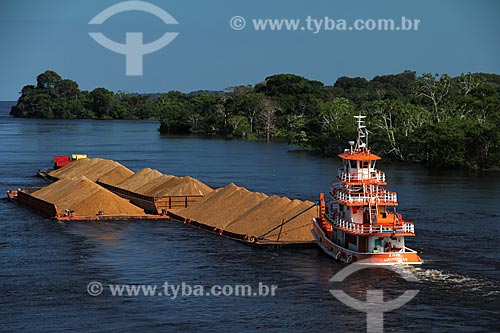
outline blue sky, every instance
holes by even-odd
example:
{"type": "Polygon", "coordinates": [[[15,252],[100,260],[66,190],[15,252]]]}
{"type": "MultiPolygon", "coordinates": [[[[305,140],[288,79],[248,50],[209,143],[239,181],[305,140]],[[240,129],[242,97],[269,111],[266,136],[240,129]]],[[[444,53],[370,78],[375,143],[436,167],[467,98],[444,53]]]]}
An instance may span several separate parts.
{"type": "Polygon", "coordinates": [[[88,26],[88,22],[97,14],[106,8],[122,1],[110,0],[0,0],[0,100],[16,100],[22,87],[27,84],[34,84],[36,76],[47,69],[54,70],[64,77],[77,81],[81,89],[90,90],[100,86],[116,91],[141,92],[190,91],[202,89],[217,90],[240,84],[254,84],[275,73],[291,73],[319,80],[330,86],[339,76],[360,76],[368,78],[378,75],[398,73],[410,68],[418,73],[433,72],[457,75],[463,72],[479,72],[500,73],[500,2],[493,0],[402,1],[398,0],[308,1],[274,0],[235,1],[155,0],[147,1],[164,9],[178,21],[179,25],[166,25],[159,18],[145,12],[133,11],[116,14],[99,27],[88,26]],[[321,31],[316,34],[310,31],[254,31],[251,20],[261,18],[304,19],[308,16],[318,19],[326,17],[338,20],[393,18],[398,21],[403,16],[421,21],[419,31],[321,31]],[[103,32],[110,39],[123,43],[127,32],[144,32],[144,43],[153,41],[169,31],[180,33],[174,41],[159,51],[143,56],[143,76],[125,76],[125,56],[106,49],[95,42],[88,33],[93,31],[103,32]],[[230,28],[229,21],[235,15],[243,16],[247,22],[246,27],[238,32],[230,28]]]}

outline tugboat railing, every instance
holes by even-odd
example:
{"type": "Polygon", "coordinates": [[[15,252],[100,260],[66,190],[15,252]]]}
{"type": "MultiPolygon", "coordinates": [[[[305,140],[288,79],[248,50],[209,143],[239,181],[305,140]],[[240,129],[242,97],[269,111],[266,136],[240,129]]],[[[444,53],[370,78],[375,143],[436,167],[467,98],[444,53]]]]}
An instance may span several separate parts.
{"type": "Polygon", "coordinates": [[[368,234],[391,233],[414,233],[414,227],[413,223],[403,222],[402,224],[394,226],[383,226],[381,225],[376,227],[372,225],[367,226],[359,223],[350,222],[338,217],[332,219],[333,216],[330,213],[327,218],[331,223],[334,227],[342,228],[352,233],[359,234],[368,234]]]}
{"type": "Polygon", "coordinates": [[[358,172],[346,172],[339,168],[338,175],[338,179],[345,182],[353,182],[366,181],[371,180],[379,182],[385,182],[385,172],[377,170],[366,172],[362,171],[358,172]]]}
{"type": "Polygon", "coordinates": [[[346,193],[342,191],[335,191],[334,196],[335,199],[338,200],[351,203],[363,203],[368,202],[372,203],[381,202],[397,202],[397,194],[394,192],[383,192],[373,193],[372,195],[358,194],[346,193]]]}

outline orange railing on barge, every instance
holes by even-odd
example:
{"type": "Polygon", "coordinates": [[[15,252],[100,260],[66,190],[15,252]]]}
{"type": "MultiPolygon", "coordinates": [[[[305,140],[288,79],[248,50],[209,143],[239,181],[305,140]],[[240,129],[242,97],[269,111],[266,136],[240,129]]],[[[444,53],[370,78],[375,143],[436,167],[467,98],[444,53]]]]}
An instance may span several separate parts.
{"type": "Polygon", "coordinates": [[[97,184],[126,199],[131,201],[134,204],[142,208],[147,212],[154,214],[164,215],[167,210],[177,208],[186,208],[203,198],[203,195],[186,195],[164,196],[154,197],[156,196],[148,196],[107,184],[97,181],[97,184]]]}

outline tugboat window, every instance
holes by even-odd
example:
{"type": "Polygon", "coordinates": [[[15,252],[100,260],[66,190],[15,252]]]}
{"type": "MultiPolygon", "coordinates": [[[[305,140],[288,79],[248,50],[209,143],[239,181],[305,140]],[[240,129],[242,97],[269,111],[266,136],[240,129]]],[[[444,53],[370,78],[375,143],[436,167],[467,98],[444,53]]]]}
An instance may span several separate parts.
{"type": "Polygon", "coordinates": [[[352,168],[357,168],[357,164],[355,163],[358,161],[352,160],[350,161],[351,167],[352,168]]]}

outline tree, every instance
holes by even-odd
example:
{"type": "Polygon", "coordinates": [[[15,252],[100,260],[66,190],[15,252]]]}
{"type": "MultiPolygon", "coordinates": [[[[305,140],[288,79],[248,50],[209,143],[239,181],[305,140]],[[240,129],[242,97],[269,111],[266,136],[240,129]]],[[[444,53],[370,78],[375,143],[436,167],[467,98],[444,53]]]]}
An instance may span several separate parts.
{"type": "Polygon", "coordinates": [[[190,122],[191,108],[187,96],[181,92],[177,91],[170,91],[169,93],[163,94],[158,98],[157,103],[160,113],[160,119],[161,125],[159,130],[162,132],[176,134],[189,134],[191,130],[191,120],[190,122]]]}
{"type": "Polygon", "coordinates": [[[384,149],[386,154],[393,154],[398,160],[404,160],[405,158],[399,144],[397,139],[398,135],[397,119],[397,115],[402,106],[400,102],[391,100],[383,100],[381,101],[374,101],[369,103],[367,107],[369,111],[371,122],[385,137],[384,142],[389,145],[384,149]]]}
{"type": "Polygon", "coordinates": [[[227,113],[225,109],[226,108],[225,101],[223,103],[217,94],[200,94],[190,98],[189,101],[190,108],[189,109],[190,118],[197,121],[197,127],[195,132],[198,132],[203,134],[212,135],[222,133],[226,130],[224,123],[224,117],[220,115],[227,113]]]}
{"type": "Polygon", "coordinates": [[[372,100],[378,97],[373,85],[369,81],[364,78],[357,77],[353,78],[345,77],[345,76],[337,79],[333,87],[337,89],[337,94],[340,97],[345,97],[352,101],[356,106],[360,106],[363,102],[367,101],[372,100]]]}
{"type": "Polygon", "coordinates": [[[53,71],[49,70],[48,70],[43,73],[37,76],[37,88],[40,89],[44,89],[50,91],[48,92],[53,92],[57,85],[62,79],[60,75],[53,71]]]}
{"type": "Polygon", "coordinates": [[[217,96],[217,103],[216,101],[215,107],[216,113],[220,120],[221,118],[222,120],[222,125],[220,129],[219,127],[219,131],[226,133],[227,131],[227,124],[230,114],[229,110],[226,106],[226,101],[227,103],[228,97],[225,95],[219,95],[221,96],[217,96]]]}
{"type": "Polygon", "coordinates": [[[266,136],[266,142],[269,143],[271,135],[274,133],[275,127],[276,113],[279,109],[275,102],[268,98],[265,98],[260,101],[258,108],[259,110],[259,119],[261,123],[266,136]]]}
{"type": "Polygon", "coordinates": [[[89,100],[90,108],[97,117],[103,119],[109,119],[114,118],[115,114],[114,111],[115,101],[115,97],[114,93],[104,88],[96,88],[91,92],[89,96],[89,100]]]}
{"type": "Polygon", "coordinates": [[[426,73],[417,79],[416,92],[416,96],[423,98],[431,102],[435,118],[437,122],[443,121],[449,119],[451,116],[451,110],[446,110],[443,106],[445,99],[450,92],[451,82],[451,78],[444,73],[440,78],[438,74],[433,75],[429,73],[426,73]]]}
{"type": "Polygon", "coordinates": [[[250,133],[254,133],[254,121],[256,116],[258,112],[258,110],[257,106],[262,99],[265,98],[261,95],[257,94],[248,94],[250,95],[245,95],[245,100],[244,105],[245,103],[244,111],[249,121],[250,127],[250,133]]]}
{"type": "Polygon", "coordinates": [[[418,157],[429,166],[437,168],[450,168],[465,167],[475,169],[479,167],[482,156],[476,152],[484,150],[483,144],[488,144],[480,138],[486,129],[476,122],[469,119],[460,119],[454,118],[452,119],[432,124],[422,127],[413,138],[415,147],[418,147],[418,157]]]}
{"type": "Polygon", "coordinates": [[[379,99],[389,99],[398,100],[402,102],[408,103],[414,90],[415,90],[416,74],[414,71],[407,70],[402,73],[393,75],[389,75],[375,76],[369,83],[374,86],[374,88],[377,93],[379,99]]]}
{"type": "Polygon", "coordinates": [[[16,117],[29,117],[35,114],[34,99],[37,93],[35,86],[31,85],[27,85],[22,88],[20,99],[19,97],[17,104],[12,107],[10,114],[16,117]]]}
{"type": "MultiPolygon", "coordinates": [[[[345,127],[348,123],[353,121],[353,117],[355,114],[354,109],[354,105],[346,98],[341,97],[339,98],[335,98],[334,100],[323,103],[320,107],[320,114],[322,126],[322,130],[330,136],[336,140],[340,140],[345,132],[345,127]]],[[[348,128],[352,128],[352,126],[348,126],[348,128]]]]}
{"type": "Polygon", "coordinates": [[[309,147],[309,143],[310,139],[307,129],[308,122],[306,117],[302,114],[297,115],[295,114],[291,114],[287,116],[287,117],[288,137],[290,143],[297,144],[304,147],[309,147]]]}
{"type": "Polygon", "coordinates": [[[54,87],[56,91],[58,96],[67,99],[76,99],[79,97],[80,91],[77,83],[71,80],[66,79],[64,80],[60,80],[56,83],[54,87]]]}
{"type": "Polygon", "coordinates": [[[34,103],[33,107],[35,111],[35,114],[37,118],[45,118],[50,119],[54,118],[54,104],[52,99],[50,95],[48,94],[37,94],[34,98],[34,103]]]}
{"type": "Polygon", "coordinates": [[[249,90],[244,91],[237,94],[234,94],[232,98],[233,102],[234,113],[243,115],[247,117],[249,124],[249,132],[252,134],[254,131],[254,124],[259,111],[258,107],[261,102],[265,97],[265,95],[260,93],[255,93],[249,90]]]}
{"type": "Polygon", "coordinates": [[[489,103],[490,97],[496,95],[493,88],[480,76],[469,73],[465,74],[462,73],[460,77],[455,78],[454,82],[457,86],[455,99],[456,99],[458,106],[458,117],[475,117],[479,123],[485,123],[487,116],[490,111],[489,103]]]}
{"type": "Polygon", "coordinates": [[[232,115],[228,120],[228,124],[230,128],[230,134],[228,135],[242,137],[246,137],[250,127],[248,120],[245,116],[237,115],[232,115]]]}
{"type": "MultiPolygon", "coordinates": [[[[311,136],[309,140],[312,147],[316,147],[323,153],[328,155],[338,153],[342,150],[345,145],[352,137],[355,132],[355,125],[353,117],[356,114],[354,105],[351,101],[344,97],[339,97],[323,103],[319,107],[319,113],[315,120],[317,129],[310,130],[311,136]]],[[[309,126],[315,127],[314,122],[309,126]]]]}
{"type": "Polygon", "coordinates": [[[255,92],[263,94],[271,98],[280,106],[280,110],[285,114],[293,113],[298,114],[306,112],[312,114],[315,110],[313,102],[317,99],[323,99],[326,94],[323,83],[318,81],[310,80],[300,76],[289,74],[278,74],[266,78],[264,82],[260,83],[255,86],[255,92]]]}

